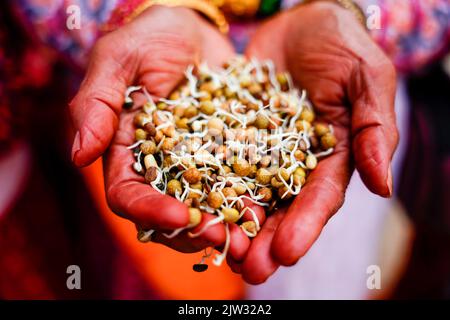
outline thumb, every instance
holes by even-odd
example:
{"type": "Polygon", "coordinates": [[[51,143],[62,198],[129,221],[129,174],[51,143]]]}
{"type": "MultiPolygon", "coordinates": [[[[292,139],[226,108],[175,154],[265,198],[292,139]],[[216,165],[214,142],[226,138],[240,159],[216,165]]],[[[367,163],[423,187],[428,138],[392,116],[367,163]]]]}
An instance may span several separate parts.
{"type": "Polygon", "coordinates": [[[353,146],[356,167],[364,183],[371,191],[384,197],[390,197],[393,192],[393,186],[391,166],[391,161],[398,142],[398,134],[394,107],[396,84],[396,75],[395,70],[390,61],[386,58],[383,63],[370,66],[363,64],[359,67],[353,77],[349,95],[350,99],[353,104],[352,124],[353,146]]]}

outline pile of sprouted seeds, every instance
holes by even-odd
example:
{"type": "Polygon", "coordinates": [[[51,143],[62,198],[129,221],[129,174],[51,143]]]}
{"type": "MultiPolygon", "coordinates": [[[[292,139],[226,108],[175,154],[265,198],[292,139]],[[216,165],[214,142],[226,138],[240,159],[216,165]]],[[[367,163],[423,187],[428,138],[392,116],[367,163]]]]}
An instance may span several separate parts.
{"type": "MultiPolygon", "coordinates": [[[[313,107],[306,97],[306,92],[294,89],[289,73],[276,73],[272,61],[247,60],[242,57],[237,57],[219,69],[213,69],[204,64],[197,67],[190,66],[185,73],[185,81],[178,86],[167,99],[160,99],[155,103],[144,87],[130,87],[126,93],[126,104],[132,104],[131,92],[142,91],[148,99],[134,118],[136,142],[128,148],[134,152],[136,161],[133,165],[134,170],[145,177],[145,181],[158,191],[174,197],[188,206],[190,218],[187,226],[163,235],[171,239],[186,230],[191,238],[198,237],[214,224],[225,223],[226,240],[222,253],[216,255],[213,261],[214,265],[221,265],[226,256],[230,243],[229,223],[237,223],[248,237],[255,237],[261,227],[254,210],[244,205],[244,199],[265,208],[266,214],[270,214],[279,202],[299,194],[310,172],[316,168],[319,159],[332,153],[337,142],[331,126],[324,123],[316,122],[313,107]],[[209,221],[196,233],[188,232],[201,223],[202,213],[212,214],[216,217],[209,221]]],[[[149,241],[153,230],[139,230],[138,237],[141,242],[149,241]]],[[[194,266],[195,271],[207,270],[203,257],[201,263],[194,266]]]]}

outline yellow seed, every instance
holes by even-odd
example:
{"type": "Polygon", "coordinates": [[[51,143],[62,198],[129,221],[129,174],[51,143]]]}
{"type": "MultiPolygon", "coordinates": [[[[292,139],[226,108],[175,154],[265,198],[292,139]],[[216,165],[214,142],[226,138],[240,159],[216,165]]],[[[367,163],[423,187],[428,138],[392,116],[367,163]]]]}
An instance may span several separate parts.
{"type": "Polygon", "coordinates": [[[270,165],[271,159],[271,157],[269,156],[264,156],[260,161],[260,163],[261,167],[266,168],[270,165]]]}
{"type": "Polygon", "coordinates": [[[208,125],[208,132],[212,135],[218,135],[222,134],[223,128],[224,128],[224,124],[222,120],[218,118],[211,118],[208,122],[207,127],[208,125]]]}
{"type": "Polygon", "coordinates": [[[266,169],[265,168],[261,168],[257,170],[256,178],[257,182],[264,185],[267,184],[269,184],[272,178],[272,174],[266,169]]]}
{"type": "Polygon", "coordinates": [[[175,123],[178,128],[183,129],[187,129],[185,130],[189,129],[189,125],[188,123],[189,119],[187,118],[183,118],[176,120],[176,122],[175,123]]]}
{"type": "Polygon", "coordinates": [[[216,209],[220,208],[220,207],[223,203],[223,198],[220,194],[219,192],[213,191],[209,193],[207,198],[207,202],[210,207],[216,209]]]}
{"type": "Polygon", "coordinates": [[[304,177],[306,177],[306,173],[304,169],[299,167],[299,168],[296,169],[293,174],[296,175],[304,177]]]}
{"type": "Polygon", "coordinates": [[[191,106],[187,107],[184,111],[184,117],[189,118],[191,118],[197,115],[198,113],[198,109],[194,106],[191,106]]]}
{"type": "Polygon", "coordinates": [[[140,145],[140,149],[144,155],[153,154],[156,152],[156,143],[151,140],[147,140],[149,141],[146,141],[140,145]]]}
{"type": "Polygon", "coordinates": [[[335,148],[337,141],[336,137],[332,134],[331,133],[327,133],[321,137],[321,144],[323,149],[335,148]]]}
{"type": "Polygon", "coordinates": [[[271,180],[271,185],[275,188],[279,188],[285,185],[275,177],[274,176],[271,180]]]}
{"type": "Polygon", "coordinates": [[[312,125],[308,122],[303,120],[297,120],[295,123],[295,124],[297,131],[302,131],[306,132],[310,130],[311,126],[312,125]]]}
{"type": "Polygon", "coordinates": [[[255,184],[251,182],[248,182],[246,183],[248,187],[250,190],[254,190],[256,188],[255,184]]]}
{"type": "Polygon", "coordinates": [[[292,197],[292,194],[290,192],[286,192],[289,190],[285,187],[287,186],[282,186],[282,187],[278,189],[278,196],[282,199],[288,199],[292,197]]]}
{"type": "Polygon", "coordinates": [[[255,123],[254,123],[257,128],[260,129],[267,129],[270,123],[270,122],[266,115],[260,114],[259,113],[256,117],[255,123]]]}
{"type": "Polygon", "coordinates": [[[233,198],[237,197],[237,193],[236,192],[233,188],[229,187],[227,187],[222,190],[223,195],[228,199],[229,198],[233,198]]]}
{"type": "Polygon", "coordinates": [[[189,225],[190,227],[194,227],[200,224],[202,217],[201,211],[197,208],[189,208],[189,225]]]}
{"type": "Polygon", "coordinates": [[[251,234],[256,234],[256,225],[254,221],[248,221],[241,223],[241,227],[251,234]]]}
{"type": "Polygon", "coordinates": [[[216,109],[212,101],[208,100],[204,101],[203,100],[200,104],[200,111],[205,114],[208,115],[213,115],[216,110],[216,109]]]}
{"type": "Polygon", "coordinates": [[[245,194],[247,190],[246,187],[242,184],[237,184],[232,187],[235,191],[238,194],[236,195],[241,195],[245,194]]]}
{"type": "Polygon", "coordinates": [[[259,200],[261,201],[264,202],[269,202],[272,198],[272,190],[270,188],[264,187],[260,189],[259,188],[258,193],[257,191],[258,195],[263,195],[263,198],[259,200]]]}
{"type": "Polygon", "coordinates": [[[279,170],[277,176],[276,176],[279,181],[280,177],[281,175],[281,178],[285,181],[289,181],[290,175],[286,168],[282,168],[280,169],[279,170]]]}
{"type": "Polygon", "coordinates": [[[147,136],[147,132],[144,130],[140,128],[138,129],[136,129],[135,134],[135,139],[139,141],[140,140],[146,140],[147,136]]]}
{"type": "Polygon", "coordinates": [[[231,223],[233,223],[239,220],[239,213],[236,209],[232,208],[225,208],[221,211],[224,216],[224,222],[231,223]]]}
{"type": "Polygon", "coordinates": [[[296,150],[294,153],[294,156],[296,160],[304,162],[306,158],[305,153],[300,150],[296,150]]]}
{"type": "Polygon", "coordinates": [[[169,181],[167,185],[167,193],[172,196],[175,196],[176,192],[177,192],[177,190],[180,195],[182,192],[182,186],[179,180],[173,179],[169,181]]]}
{"type": "Polygon", "coordinates": [[[244,177],[250,174],[252,168],[251,167],[247,160],[243,159],[237,159],[233,164],[233,171],[238,175],[242,177],[244,177]]]}
{"type": "Polygon", "coordinates": [[[328,133],[329,132],[329,128],[326,124],[322,123],[317,123],[314,128],[314,131],[317,136],[320,137],[328,133]]]}
{"type": "Polygon", "coordinates": [[[305,176],[298,175],[294,175],[293,178],[293,180],[295,185],[299,185],[301,186],[305,184],[306,180],[305,176]]]}
{"type": "Polygon", "coordinates": [[[308,169],[312,170],[316,168],[317,164],[317,159],[314,155],[310,154],[306,157],[306,165],[308,169]]]}
{"type": "Polygon", "coordinates": [[[304,108],[301,113],[300,115],[300,119],[312,123],[314,121],[315,117],[314,113],[311,109],[307,108],[304,108]]]}

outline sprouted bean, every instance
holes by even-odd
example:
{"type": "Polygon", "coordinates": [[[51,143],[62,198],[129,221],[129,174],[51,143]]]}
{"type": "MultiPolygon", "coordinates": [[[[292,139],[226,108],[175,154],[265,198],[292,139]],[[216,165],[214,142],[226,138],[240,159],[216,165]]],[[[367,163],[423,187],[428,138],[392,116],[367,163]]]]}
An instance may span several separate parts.
{"type": "MultiPolygon", "coordinates": [[[[273,62],[237,57],[229,62],[221,69],[213,70],[204,63],[197,67],[189,66],[185,73],[186,79],[166,98],[155,102],[144,87],[130,87],[125,94],[125,103],[129,109],[133,107],[131,93],[141,90],[148,100],[135,115],[135,143],[128,147],[134,153],[135,161],[132,166],[137,173],[145,177],[145,181],[157,191],[174,197],[189,206],[189,225],[162,235],[172,238],[185,231],[189,237],[196,238],[215,225],[224,223],[226,239],[222,253],[216,255],[212,262],[219,266],[226,257],[230,244],[230,233],[229,224],[236,223],[248,237],[256,237],[262,226],[254,210],[244,204],[244,200],[264,208],[266,215],[270,215],[280,202],[299,194],[309,175],[318,165],[320,159],[332,154],[337,142],[332,126],[323,122],[315,122],[317,118],[312,105],[307,99],[305,91],[294,88],[289,73],[276,73],[273,62]],[[201,224],[204,213],[216,215],[195,232],[191,230],[201,224]],[[252,220],[243,221],[243,216],[246,211],[251,213],[252,220]]],[[[139,230],[138,239],[143,242],[150,241],[153,230],[139,230]]],[[[204,271],[208,268],[204,261],[212,255],[212,251],[204,256],[199,264],[194,265],[194,271],[204,271]]]]}

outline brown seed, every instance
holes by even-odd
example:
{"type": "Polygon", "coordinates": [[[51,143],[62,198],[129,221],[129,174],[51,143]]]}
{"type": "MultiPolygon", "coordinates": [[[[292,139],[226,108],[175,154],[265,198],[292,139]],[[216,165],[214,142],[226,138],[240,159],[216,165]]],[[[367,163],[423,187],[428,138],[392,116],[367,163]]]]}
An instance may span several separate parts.
{"type": "Polygon", "coordinates": [[[201,211],[197,208],[189,208],[189,225],[190,227],[194,227],[200,224],[202,217],[201,211]]]}
{"type": "Polygon", "coordinates": [[[158,102],[156,105],[157,109],[161,110],[165,110],[167,108],[167,104],[163,102],[158,102]]]}
{"type": "Polygon", "coordinates": [[[145,179],[146,183],[150,183],[154,181],[157,177],[157,168],[155,167],[149,167],[146,171],[145,175],[145,179]]]}
{"type": "Polygon", "coordinates": [[[327,133],[321,137],[321,144],[323,149],[335,148],[337,141],[336,137],[332,134],[331,133],[327,133]]]}
{"type": "Polygon", "coordinates": [[[259,95],[262,91],[263,90],[260,84],[258,83],[254,83],[252,84],[248,87],[248,91],[253,95],[256,96],[254,95],[259,95]]]}
{"type": "Polygon", "coordinates": [[[270,188],[264,187],[260,189],[259,188],[258,193],[257,191],[258,195],[263,195],[263,198],[260,200],[263,202],[269,202],[272,198],[272,190],[270,188]]]}
{"type": "Polygon", "coordinates": [[[151,140],[147,140],[140,145],[140,149],[144,155],[153,154],[156,152],[156,143],[151,140]]]}
{"type": "Polygon", "coordinates": [[[222,191],[223,195],[227,198],[233,198],[237,197],[237,194],[235,190],[231,187],[225,187],[222,191]]]}
{"type": "Polygon", "coordinates": [[[147,132],[150,137],[154,137],[156,134],[156,130],[155,125],[151,122],[149,122],[144,125],[144,128],[147,132]]]}
{"type": "Polygon", "coordinates": [[[232,208],[223,208],[221,211],[224,216],[224,222],[231,223],[233,223],[239,220],[239,213],[236,209],[232,208]]]}
{"type": "Polygon", "coordinates": [[[161,146],[161,149],[164,151],[170,151],[174,148],[175,144],[175,142],[173,138],[166,138],[163,142],[161,146]]]}
{"type": "Polygon", "coordinates": [[[169,181],[167,185],[167,193],[172,196],[176,196],[175,195],[177,191],[180,195],[182,192],[182,186],[179,180],[173,179],[169,181]]]}
{"type": "Polygon", "coordinates": [[[213,191],[208,194],[207,202],[210,207],[216,209],[220,208],[220,207],[223,203],[223,199],[219,192],[213,191]]]}
{"type": "Polygon", "coordinates": [[[190,184],[195,184],[201,181],[201,173],[197,168],[193,167],[194,168],[190,168],[183,173],[183,176],[186,181],[190,184]]]}
{"type": "Polygon", "coordinates": [[[280,170],[279,168],[278,174],[276,176],[279,181],[280,179],[280,175],[281,177],[284,181],[289,181],[290,175],[286,168],[281,168],[280,170]]]}

